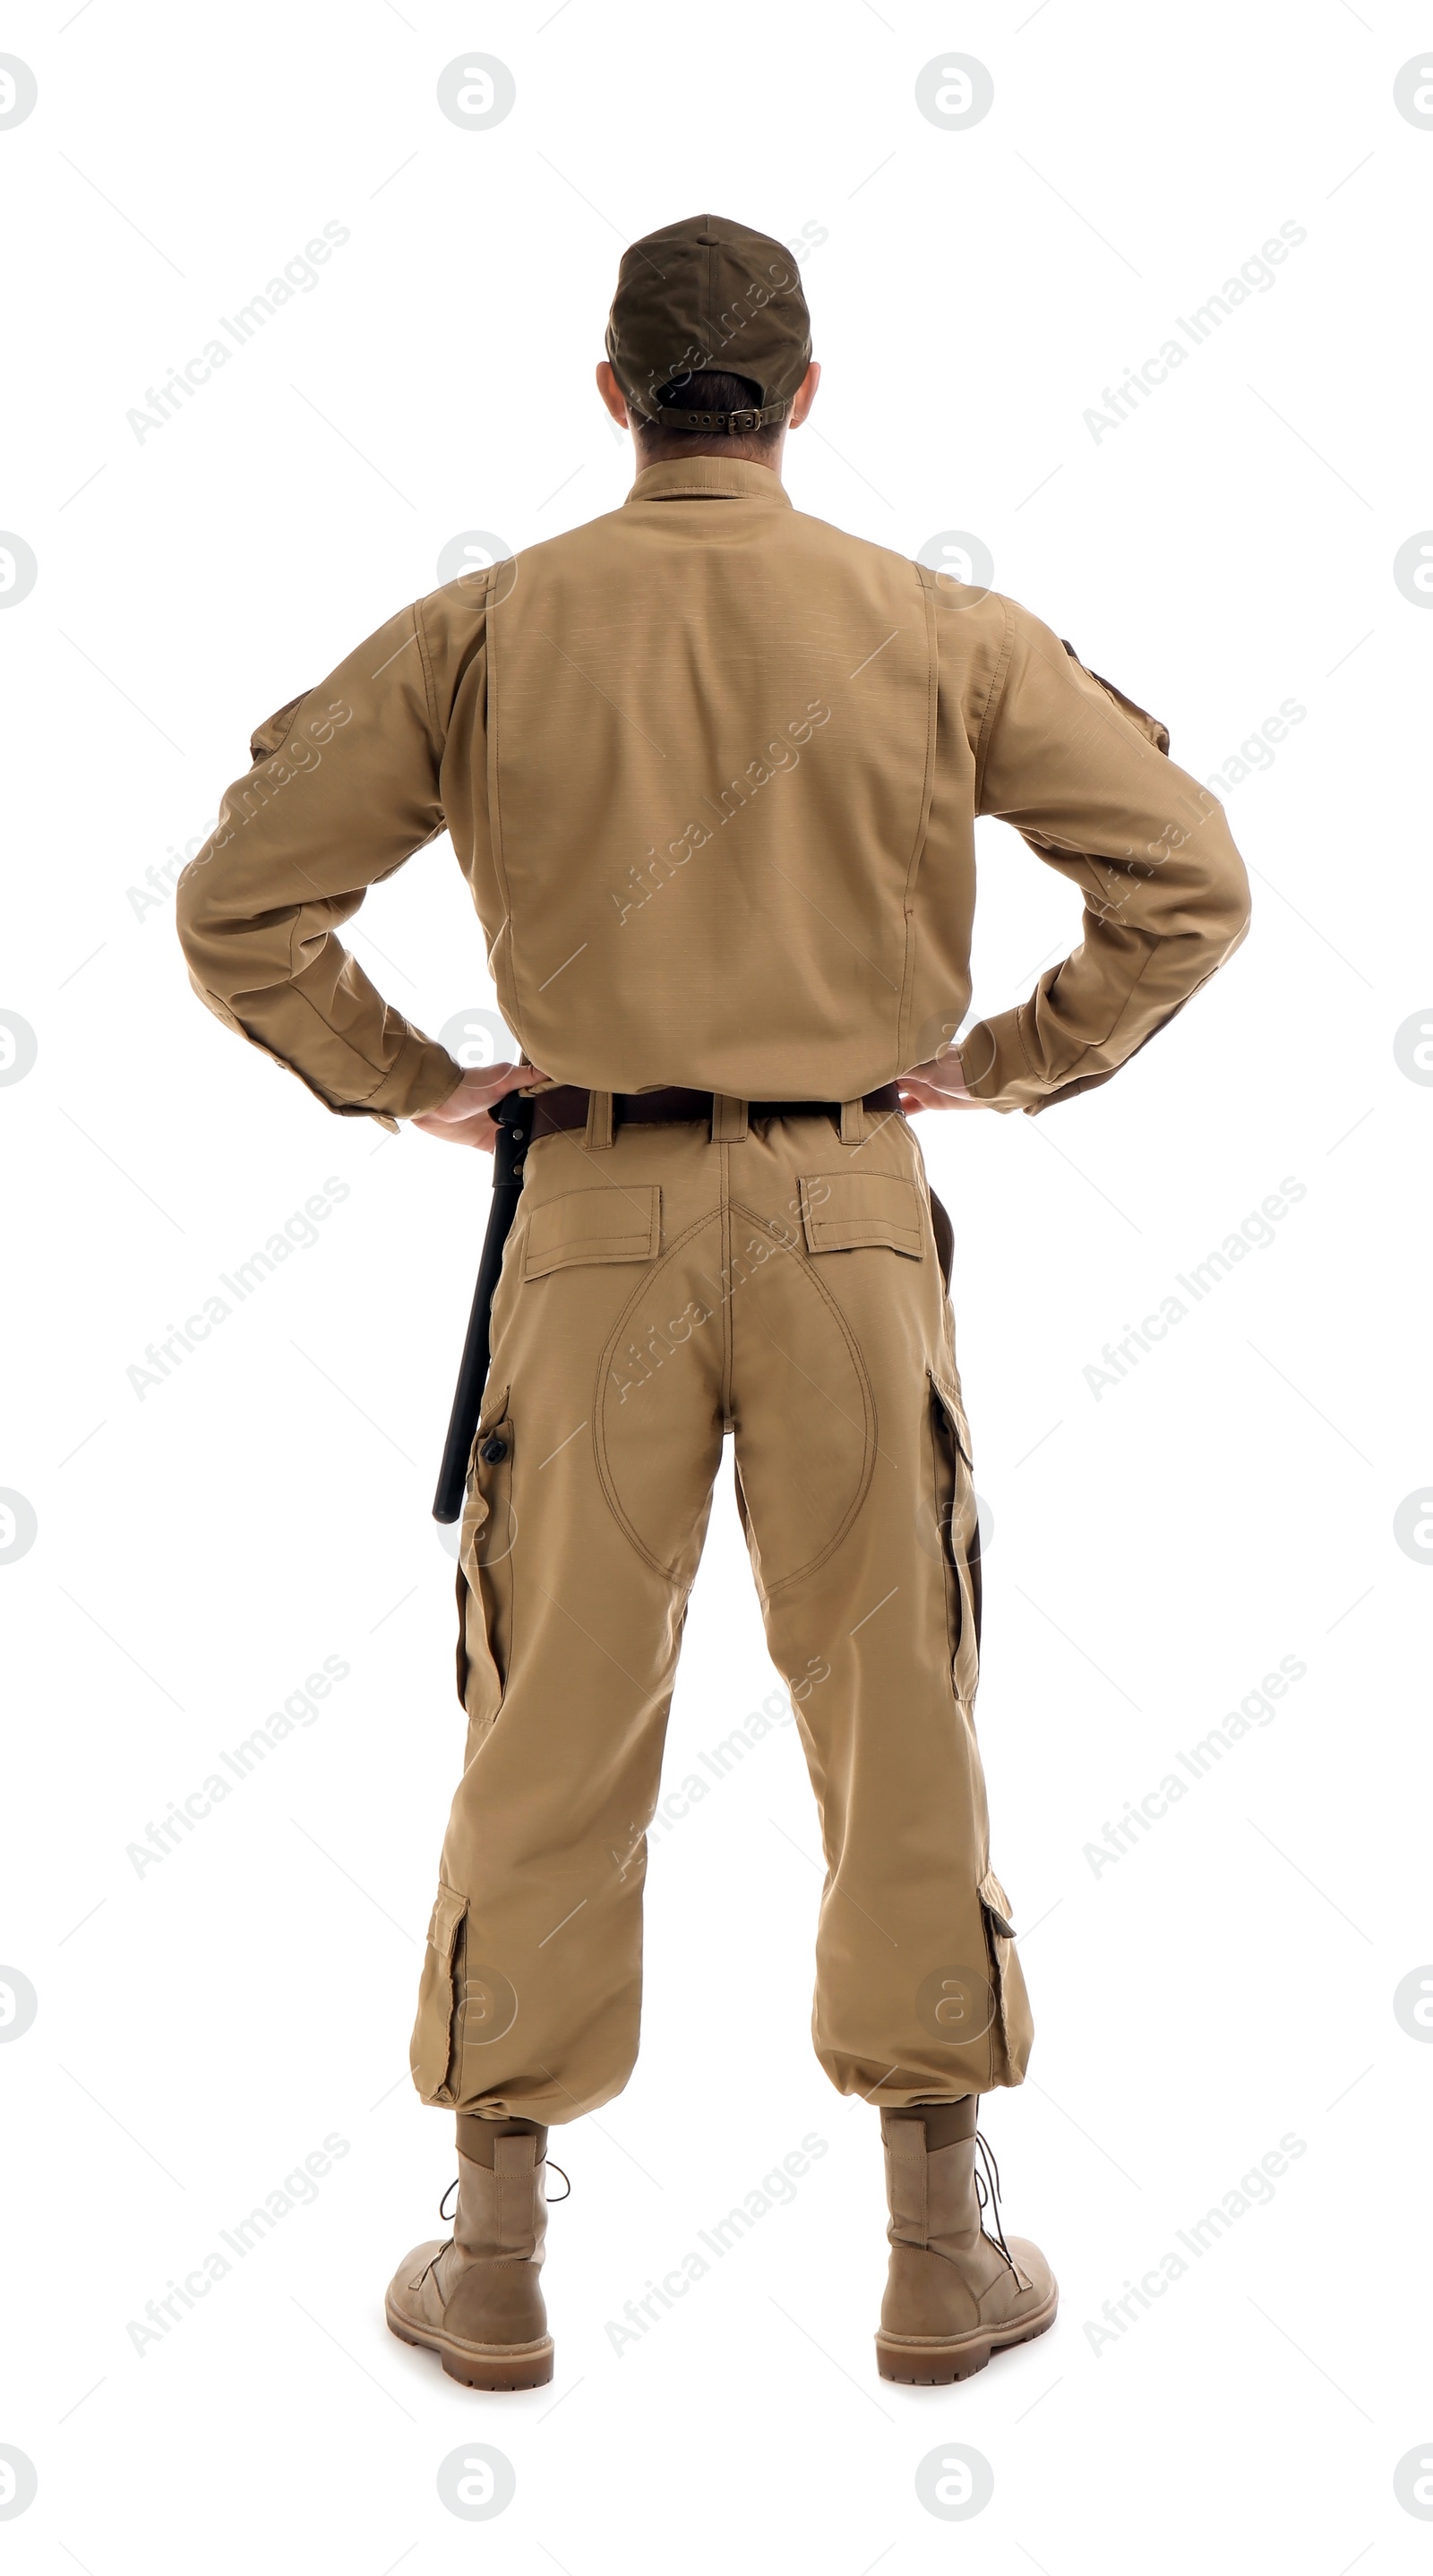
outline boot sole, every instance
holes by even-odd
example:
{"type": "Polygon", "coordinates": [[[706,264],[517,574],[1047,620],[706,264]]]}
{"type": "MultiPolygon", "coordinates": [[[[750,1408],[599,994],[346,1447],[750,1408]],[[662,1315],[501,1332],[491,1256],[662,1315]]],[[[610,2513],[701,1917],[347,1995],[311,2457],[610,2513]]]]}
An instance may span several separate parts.
{"type": "Polygon", "coordinates": [[[1058,2306],[1058,2287],[1054,2288],[1046,2307],[1007,2327],[955,2338],[901,2337],[879,2329],[875,2339],[879,2375],[887,2381],[913,2385],[945,2385],[965,2379],[988,2366],[993,2354],[1035,2339],[1053,2326],[1058,2306]]]}
{"type": "Polygon", "coordinates": [[[444,2373],[465,2386],[489,2392],[530,2389],[548,2384],[553,2379],[554,2347],[550,2335],[522,2345],[477,2345],[456,2340],[435,2329],[422,2330],[401,2318],[385,2300],[385,2319],[392,2334],[412,2347],[432,2351],[440,2357],[444,2373]]]}

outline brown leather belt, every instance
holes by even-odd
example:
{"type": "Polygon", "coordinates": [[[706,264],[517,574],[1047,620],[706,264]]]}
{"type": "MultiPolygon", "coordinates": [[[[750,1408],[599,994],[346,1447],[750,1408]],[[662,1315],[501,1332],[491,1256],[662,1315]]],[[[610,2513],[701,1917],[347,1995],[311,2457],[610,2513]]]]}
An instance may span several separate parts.
{"type": "MultiPolygon", "coordinates": [[[[697,1122],[709,1124],[713,1115],[713,1094],[679,1087],[664,1087],[633,1094],[613,1095],[613,1126],[697,1122]]],[[[533,1137],[587,1126],[591,1093],[579,1086],[561,1085],[532,1097],[533,1137]]],[[[839,1123],[841,1104],[828,1101],[780,1100],[745,1103],[749,1119],[825,1116],[839,1123]]],[[[891,1115],[899,1112],[899,1087],[892,1082],[863,1097],[863,1108],[874,1115],[891,1115]]]]}

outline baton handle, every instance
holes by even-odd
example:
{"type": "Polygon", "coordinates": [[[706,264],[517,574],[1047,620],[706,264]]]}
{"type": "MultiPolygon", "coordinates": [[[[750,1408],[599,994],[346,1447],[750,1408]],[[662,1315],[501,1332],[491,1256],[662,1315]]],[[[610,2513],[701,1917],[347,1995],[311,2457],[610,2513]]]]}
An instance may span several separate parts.
{"type": "Polygon", "coordinates": [[[531,1136],[535,1101],[513,1091],[498,1102],[491,1113],[497,1125],[491,1205],[433,1506],[433,1518],[441,1524],[455,1523],[463,1510],[469,1457],[480,1414],[490,1362],[491,1307],[521,1193],[526,1148],[531,1136]]]}

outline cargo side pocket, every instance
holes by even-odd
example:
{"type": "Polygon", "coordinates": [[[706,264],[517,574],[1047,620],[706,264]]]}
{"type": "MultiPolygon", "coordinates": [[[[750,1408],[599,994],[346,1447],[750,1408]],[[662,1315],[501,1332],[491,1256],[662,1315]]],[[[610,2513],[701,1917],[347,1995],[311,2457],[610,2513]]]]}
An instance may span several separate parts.
{"type": "Polygon", "coordinates": [[[418,2008],[410,2050],[413,2079],[422,2100],[428,2104],[451,2104],[455,2098],[451,2084],[455,2039],[455,2015],[458,1996],[457,1957],[459,1938],[469,1900],[441,1881],[429,1925],[427,1950],[421,1975],[418,2008]]]}
{"type": "Polygon", "coordinates": [[[968,1706],[973,1702],[978,1684],[982,1597],[978,1509],[973,1481],[969,1429],[958,1393],[930,1374],[934,1467],[933,1509],[946,1571],[953,1684],[956,1697],[968,1706]]]}
{"type": "Polygon", "coordinates": [[[512,1504],[513,1424],[508,1409],[509,1390],[505,1387],[486,1398],[471,1452],[465,1503],[459,1530],[457,1589],[459,1620],[456,1674],[458,1697],[472,1721],[487,1725],[496,1717],[505,1690],[512,1635],[512,1554],[517,1532],[512,1504]]]}
{"type": "Polygon", "coordinates": [[[1024,2076],[1034,2032],[1027,1990],[1014,1942],[1014,1924],[1009,1900],[994,1871],[988,1868],[977,1889],[984,1923],[995,2007],[991,2036],[993,2079],[997,2084],[1017,2084],[1024,2076]],[[1003,2051],[1003,2072],[998,2061],[1003,2051]]]}

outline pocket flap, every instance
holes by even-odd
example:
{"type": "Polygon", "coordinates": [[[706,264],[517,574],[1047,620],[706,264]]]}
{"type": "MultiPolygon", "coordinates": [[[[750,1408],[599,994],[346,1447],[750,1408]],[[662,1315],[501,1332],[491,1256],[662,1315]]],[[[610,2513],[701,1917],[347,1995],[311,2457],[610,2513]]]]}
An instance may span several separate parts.
{"type": "Polygon", "coordinates": [[[427,1937],[435,1953],[445,1967],[451,1967],[458,1928],[467,1911],[468,1899],[457,1891],[440,1882],[427,1937]]]}
{"type": "Polygon", "coordinates": [[[599,1262],[655,1259],[660,1245],[660,1189],[658,1185],[611,1185],[575,1190],[535,1205],[529,1215],[523,1275],[529,1280],[571,1266],[599,1262]]]}
{"type": "Polygon", "coordinates": [[[1167,726],[1163,722],[1130,698],[1112,682],[1097,673],[1091,673],[1100,686],[1144,736],[1163,754],[1169,755],[1170,737],[1167,726]]]}
{"type": "Polygon", "coordinates": [[[1091,680],[1152,745],[1167,756],[1170,749],[1170,735],[1164,723],[1129,697],[1111,681],[1085,666],[1072,644],[1063,638],[1065,651],[1080,672],[1091,680]]]}
{"type": "Polygon", "coordinates": [[[250,739],[251,761],[256,764],[281,749],[288,736],[290,720],[309,692],[301,692],[257,727],[250,739]]]}
{"type": "Polygon", "coordinates": [[[997,1933],[1006,1938],[1013,1938],[1015,1934],[1010,1901],[993,1869],[988,1869],[978,1886],[979,1898],[997,1933]]]}
{"type": "Polygon", "coordinates": [[[876,1246],[889,1248],[911,1257],[921,1258],[923,1247],[922,1207],[914,1183],[899,1175],[845,1171],[800,1177],[801,1215],[807,1243],[813,1253],[876,1246]]]}

